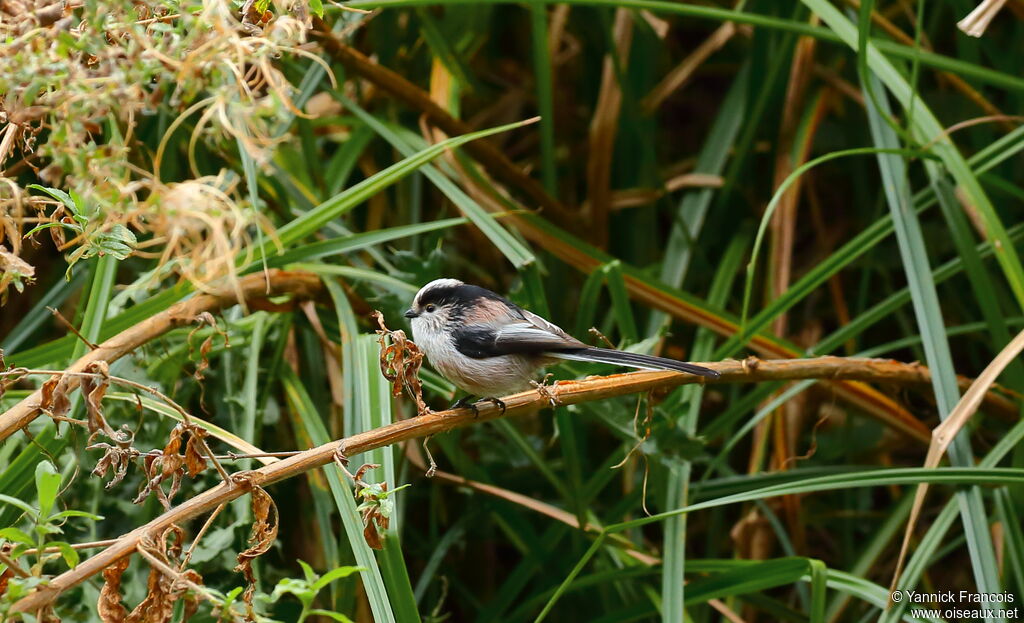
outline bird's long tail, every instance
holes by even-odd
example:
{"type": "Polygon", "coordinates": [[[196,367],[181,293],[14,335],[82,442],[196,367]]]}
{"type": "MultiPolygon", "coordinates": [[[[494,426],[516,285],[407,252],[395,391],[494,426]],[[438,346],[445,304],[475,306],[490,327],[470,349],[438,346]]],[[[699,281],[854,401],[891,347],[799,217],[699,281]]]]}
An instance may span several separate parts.
{"type": "Polygon", "coordinates": [[[719,378],[720,374],[716,371],[697,365],[670,359],[610,349],[591,347],[553,352],[549,350],[548,355],[558,358],[571,360],[599,362],[647,370],[664,370],[677,371],[710,378],[719,378]]]}

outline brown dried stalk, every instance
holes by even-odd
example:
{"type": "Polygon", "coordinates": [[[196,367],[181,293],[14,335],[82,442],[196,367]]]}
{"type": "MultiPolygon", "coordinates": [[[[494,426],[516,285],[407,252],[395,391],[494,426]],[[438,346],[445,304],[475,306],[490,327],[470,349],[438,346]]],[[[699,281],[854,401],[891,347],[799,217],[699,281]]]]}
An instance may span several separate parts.
{"type": "MultiPolygon", "coordinates": [[[[115,544],[61,575],[13,605],[13,611],[34,612],[50,604],[63,592],[77,585],[134,552],[147,535],[161,533],[172,525],[182,523],[252,491],[254,486],[264,487],[331,463],[337,453],[350,457],[378,448],[500,418],[528,413],[548,406],[550,398],[539,391],[531,390],[503,398],[506,408],[503,412],[490,403],[479,403],[477,416],[469,409],[447,410],[400,421],[313,448],[256,470],[234,475],[231,484],[222,483],[169,510],[152,521],[120,537],[115,544]]],[[[741,361],[730,361],[699,364],[720,372],[721,377],[712,384],[742,383],[820,378],[881,382],[893,384],[926,385],[930,383],[930,371],[918,363],[905,364],[894,360],[822,357],[802,360],[762,360],[751,358],[741,361]]],[[[560,405],[568,405],[706,381],[705,378],[670,372],[634,372],[572,381],[562,381],[545,388],[560,405]]],[[[992,402],[990,391],[990,404],[1007,404],[1005,397],[992,402]]]]}
{"type": "MultiPolygon", "coordinates": [[[[237,290],[231,289],[215,294],[197,295],[143,321],[100,344],[69,367],[67,372],[85,372],[93,362],[102,361],[112,363],[147,342],[177,327],[189,324],[201,313],[223,309],[239,302],[237,292],[244,298],[263,298],[289,294],[301,297],[310,297],[319,292],[321,285],[320,278],[310,273],[285,271],[274,269],[263,273],[248,275],[239,281],[237,290]]],[[[44,396],[42,388],[28,396],[0,416],[0,442],[34,420],[40,414],[44,396]]],[[[59,382],[63,383],[62,391],[68,393],[79,385],[81,379],[73,375],[65,375],[59,382]]]]}

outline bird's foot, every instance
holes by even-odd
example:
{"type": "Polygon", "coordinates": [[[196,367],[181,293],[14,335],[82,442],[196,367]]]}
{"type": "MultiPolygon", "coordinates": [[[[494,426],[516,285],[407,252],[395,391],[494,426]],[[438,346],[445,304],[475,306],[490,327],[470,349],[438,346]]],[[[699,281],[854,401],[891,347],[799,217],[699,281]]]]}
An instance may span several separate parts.
{"type": "Polygon", "coordinates": [[[499,410],[499,415],[504,415],[506,410],[506,405],[503,401],[498,398],[494,397],[482,397],[479,402],[489,402],[495,405],[499,410]]]}
{"type": "MultiPolygon", "coordinates": [[[[452,409],[465,408],[472,410],[474,417],[479,417],[479,409],[469,396],[465,396],[454,403],[448,408],[452,409]]],[[[501,415],[504,415],[506,408],[506,404],[501,400],[495,397],[481,397],[476,403],[489,402],[495,405],[499,410],[501,415]]]]}
{"type": "Polygon", "coordinates": [[[545,397],[553,408],[559,406],[556,397],[551,391],[550,386],[546,384],[553,375],[549,373],[545,375],[543,380],[539,382],[535,381],[530,381],[530,383],[541,396],[545,397]]]}
{"type": "Polygon", "coordinates": [[[467,395],[459,399],[450,405],[449,410],[464,408],[472,410],[474,417],[479,417],[479,411],[471,397],[467,395]]]}

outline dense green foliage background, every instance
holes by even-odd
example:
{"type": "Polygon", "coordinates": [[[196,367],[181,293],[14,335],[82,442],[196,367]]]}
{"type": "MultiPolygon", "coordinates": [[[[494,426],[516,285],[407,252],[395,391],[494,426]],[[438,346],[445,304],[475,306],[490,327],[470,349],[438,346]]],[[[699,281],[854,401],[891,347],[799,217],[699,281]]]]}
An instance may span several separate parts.
{"type": "MultiPolygon", "coordinates": [[[[379,370],[374,308],[396,329],[415,290],[433,278],[450,275],[491,288],[596,344],[592,326],[617,346],[697,361],[834,354],[920,361],[932,370],[931,386],[878,385],[846,391],[816,381],[704,386],[562,407],[440,434],[428,443],[442,473],[428,480],[419,443],[350,458],[382,465],[365,478],[399,488],[382,552],[367,548],[349,481],[332,465],[267,488],[281,513],[277,543],[256,561],[258,616],[288,621],[317,616],[369,621],[609,621],[854,621],[911,619],[904,604],[885,610],[916,482],[935,482],[916,526],[901,589],[1009,592],[1024,600],[1024,426],[1019,417],[1024,368],[1017,359],[1000,378],[1003,411],[986,402],[950,451],[945,471],[908,469],[923,465],[929,434],[961,396],[955,375],[976,377],[1021,328],[1024,308],[1021,213],[1024,10],[1011,0],[980,39],[966,36],[955,24],[975,7],[968,0],[702,3],[594,0],[564,4],[361,0],[347,5],[89,0],[50,19],[23,2],[4,2],[6,46],[0,53],[0,99],[7,122],[0,147],[1,346],[8,366],[62,370],[89,348],[45,310],[55,306],[89,341],[100,342],[198,292],[231,289],[240,277],[274,266],[315,272],[326,285],[315,305],[253,303],[174,329],[110,366],[112,374],[157,388],[199,418],[268,452],[296,451],[416,414],[411,400],[392,398],[379,370]],[[441,116],[482,131],[538,116],[539,122],[508,127],[454,150],[428,147],[454,133],[441,116]],[[318,583],[315,575],[355,564],[360,577],[318,583]],[[311,29],[320,12],[335,48],[311,29]]],[[[164,511],[156,496],[132,504],[146,477],[139,457],[116,487],[89,473],[102,455],[84,429],[40,417],[0,447],[0,525],[8,556],[32,577],[4,572],[1,614],[29,589],[77,562],[64,548],[46,560],[17,548],[23,539],[78,543],[116,538],[164,511]],[[46,505],[103,516],[32,518],[46,505]]],[[[236,561],[254,521],[247,498],[220,512],[188,561],[208,588],[193,620],[243,617],[236,561]]],[[[160,401],[114,383],[104,402],[104,417],[143,453],[164,448],[178,415],[160,401]]],[[[56,600],[61,620],[98,620],[99,576],[56,600]]],[[[136,555],[120,588],[129,611],[146,596],[149,567],[136,555]]],[[[49,377],[33,373],[5,385],[4,410],[30,394],[49,377]]],[[[440,409],[455,397],[450,383],[424,368],[427,401],[440,409]]],[[[215,469],[182,482],[177,504],[220,482],[215,469]]],[[[557,380],[613,371],[574,363],[551,370],[557,380]]],[[[68,415],[82,419],[86,404],[76,391],[68,415]]],[[[230,471],[257,465],[246,459],[223,462],[230,471]]],[[[186,549],[204,521],[187,524],[186,549]]],[[[218,455],[231,448],[209,436],[218,455]]]]}

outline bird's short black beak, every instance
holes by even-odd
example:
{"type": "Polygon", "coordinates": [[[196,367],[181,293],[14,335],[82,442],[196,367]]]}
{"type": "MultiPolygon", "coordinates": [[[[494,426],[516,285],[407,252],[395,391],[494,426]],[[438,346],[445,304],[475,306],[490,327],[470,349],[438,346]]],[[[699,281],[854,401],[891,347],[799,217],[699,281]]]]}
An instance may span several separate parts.
{"type": "Polygon", "coordinates": [[[410,309],[406,310],[403,315],[407,318],[415,318],[419,315],[418,314],[417,312],[410,308],[410,309]]]}

